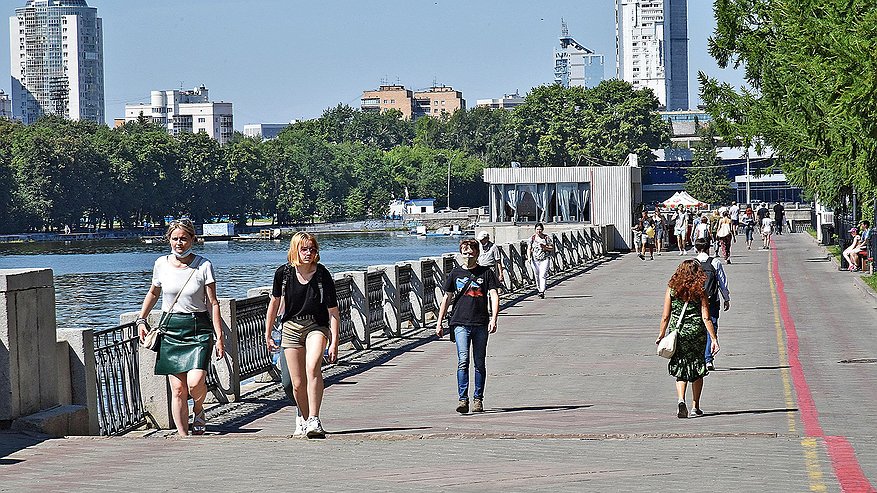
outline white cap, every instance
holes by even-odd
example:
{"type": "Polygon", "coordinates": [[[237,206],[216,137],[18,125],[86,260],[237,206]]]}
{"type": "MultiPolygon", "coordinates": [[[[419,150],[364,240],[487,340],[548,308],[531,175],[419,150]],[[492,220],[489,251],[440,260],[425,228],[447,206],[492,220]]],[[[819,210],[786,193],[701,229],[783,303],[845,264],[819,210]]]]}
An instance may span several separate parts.
{"type": "Polygon", "coordinates": [[[489,233],[486,231],[482,230],[482,231],[478,233],[477,238],[480,241],[484,239],[489,237],[489,233]]]}

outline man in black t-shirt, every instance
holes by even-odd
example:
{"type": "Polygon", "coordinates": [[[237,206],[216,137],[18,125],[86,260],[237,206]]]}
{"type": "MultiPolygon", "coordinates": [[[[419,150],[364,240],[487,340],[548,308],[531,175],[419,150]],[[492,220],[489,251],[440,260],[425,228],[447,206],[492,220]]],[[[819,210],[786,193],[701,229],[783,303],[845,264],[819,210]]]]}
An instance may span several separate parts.
{"type": "Polygon", "coordinates": [[[458,361],[457,376],[459,399],[456,411],[462,414],[468,413],[469,409],[468,388],[469,384],[469,365],[470,341],[475,370],[473,401],[472,412],[483,412],[483,396],[486,379],[486,370],[485,363],[488,334],[496,332],[499,307],[498,281],[492,268],[478,265],[477,261],[480,251],[479,242],[472,239],[461,240],[460,250],[464,266],[452,268],[443,285],[444,296],[442,300],[436,325],[436,334],[441,338],[444,332],[442,324],[450,303],[454,305],[449,322],[450,335],[457,345],[458,361]]]}

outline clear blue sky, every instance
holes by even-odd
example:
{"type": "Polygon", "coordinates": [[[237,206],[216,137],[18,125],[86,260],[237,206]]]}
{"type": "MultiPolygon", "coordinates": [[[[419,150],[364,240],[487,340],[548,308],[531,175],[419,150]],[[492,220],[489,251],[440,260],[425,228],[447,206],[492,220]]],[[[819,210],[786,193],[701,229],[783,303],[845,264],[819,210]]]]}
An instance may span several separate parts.
{"type": "MultiPolygon", "coordinates": [[[[106,121],[122,116],[125,103],[147,102],[151,90],[208,86],[212,100],[233,101],[236,129],[247,123],[280,123],[319,116],[324,109],[342,103],[357,107],[362,90],[377,88],[382,79],[418,90],[436,83],[449,85],[462,92],[470,108],[476,99],[496,97],[518,90],[523,94],[535,86],[553,81],[553,47],[558,45],[561,18],[566,19],[571,35],[583,44],[606,56],[606,78],[615,77],[614,0],[437,0],[343,0],[322,2],[278,0],[88,0],[88,5],[97,7],[104,27],[106,121]]],[[[698,69],[738,86],[743,82],[741,71],[720,70],[706,51],[706,41],[715,27],[711,0],[689,0],[689,61],[691,106],[699,102],[696,76],[698,69]]],[[[10,93],[8,17],[26,0],[0,0],[5,15],[0,43],[0,88],[10,93]]]]}

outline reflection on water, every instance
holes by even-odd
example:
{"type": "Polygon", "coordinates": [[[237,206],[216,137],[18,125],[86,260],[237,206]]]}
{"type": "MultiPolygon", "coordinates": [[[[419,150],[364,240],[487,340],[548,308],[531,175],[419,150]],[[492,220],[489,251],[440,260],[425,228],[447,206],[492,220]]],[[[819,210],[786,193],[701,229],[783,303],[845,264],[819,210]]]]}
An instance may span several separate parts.
{"type": "MultiPolygon", "coordinates": [[[[157,257],[168,250],[167,245],[151,245],[128,241],[108,241],[104,242],[88,242],[0,244],[0,269],[23,268],[52,268],[55,275],[56,301],[59,328],[102,328],[117,325],[120,313],[138,310],[150,282],[153,265],[157,257]]],[[[383,234],[320,235],[321,261],[332,272],[363,269],[369,265],[386,264],[455,251],[460,239],[439,237],[399,237],[394,233],[383,234]]],[[[247,289],[270,284],[276,268],[285,261],[289,240],[281,241],[247,241],[209,242],[196,247],[196,252],[208,258],[214,265],[219,297],[245,298],[247,289]]]]}

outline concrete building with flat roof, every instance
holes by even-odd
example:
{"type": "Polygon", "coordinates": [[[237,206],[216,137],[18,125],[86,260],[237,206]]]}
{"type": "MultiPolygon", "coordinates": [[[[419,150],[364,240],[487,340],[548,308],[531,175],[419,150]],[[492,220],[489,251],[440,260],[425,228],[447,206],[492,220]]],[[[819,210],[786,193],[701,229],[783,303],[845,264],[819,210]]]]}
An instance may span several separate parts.
{"type": "Polygon", "coordinates": [[[87,6],[86,0],[28,0],[26,5],[15,10],[15,16],[10,17],[10,51],[13,117],[28,125],[44,115],[55,115],[74,120],[88,120],[103,124],[105,119],[102,19],[97,16],[97,8],[87,6]]]}
{"type": "Polygon", "coordinates": [[[2,90],[0,90],[0,118],[5,118],[10,119],[13,117],[12,112],[12,103],[10,97],[2,90]]]}
{"type": "Polygon", "coordinates": [[[244,125],[243,130],[243,134],[248,137],[257,137],[266,140],[275,139],[280,133],[294,122],[289,123],[275,124],[270,123],[248,124],[244,125]]]}
{"type": "Polygon", "coordinates": [[[202,85],[190,91],[171,90],[163,91],[152,91],[150,104],[142,103],[125,105],[125,122],[135,122],[142,116],[159,125],[165,127],[170,134],[175,135],[185,132],[191,133],[204,132],[221,144],[228,142],[234,133],[233,118],[233,106],[231,102],[210,102],[207,88],[202,85]]]}
{"type": "Polygon", "coordinates": [[[476,100],[476,107],[486,107],[492,109],[511,109],[524,103],[525,99],[517,91],[513,94],[505,94],[502,98],[490,99],[480,99],[476,100]]]}
{"type": "Polygon", "coordinates": [[[393,109],[400,111],[404,119],[416,119],[422,116],[440,116],[444,114],[450,114],[459,109],[465,109],[466,105],[461,92],[455,90],[449,86],[433,86],[427,89],[416,91],[410,90],[401,85],[382,85],[376,90],[364,91],[361,98],[361,111],[368,111],[381,112],[393,109]]]}
{"type": "Polygon", "coordinates": [[[635,89],[650,88],[666,110],[689,110],[688,87],[688,46],[687,23],[687,0],[616,0],[616,77],[631,83],[635,89]]]}

